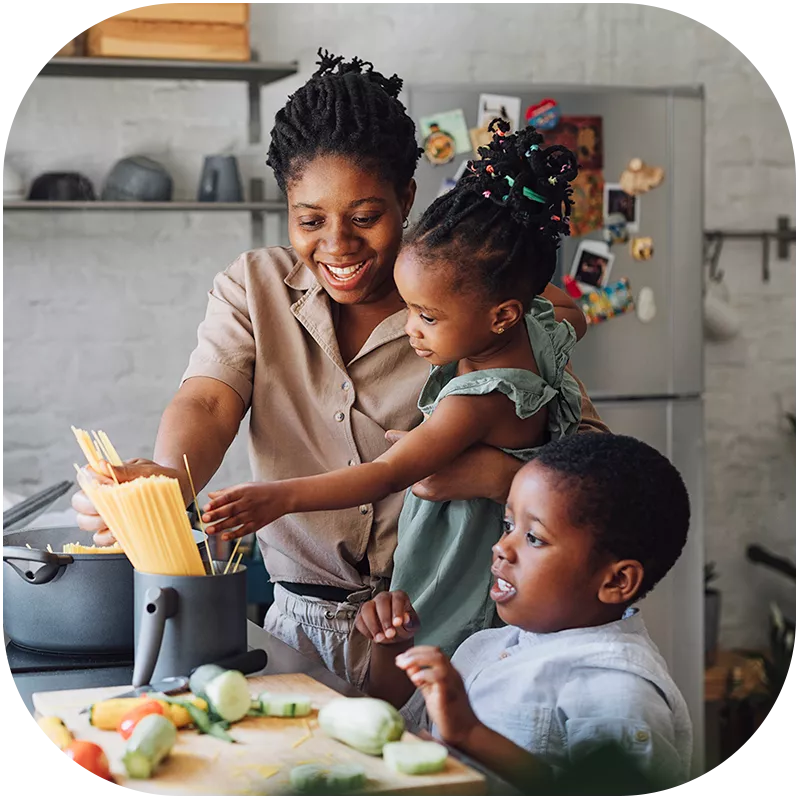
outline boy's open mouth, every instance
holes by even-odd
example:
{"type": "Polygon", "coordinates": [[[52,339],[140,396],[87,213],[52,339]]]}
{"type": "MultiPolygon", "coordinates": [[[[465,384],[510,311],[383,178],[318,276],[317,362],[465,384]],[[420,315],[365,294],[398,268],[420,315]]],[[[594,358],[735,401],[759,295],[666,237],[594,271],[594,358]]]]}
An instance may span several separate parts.
{"type": "Polygon", "coordinates": [[[501,604],[510,600],[516,595],[516,588],[510,583],[497,575],[490,591],[490,597],[496,604],[501,604]]]}

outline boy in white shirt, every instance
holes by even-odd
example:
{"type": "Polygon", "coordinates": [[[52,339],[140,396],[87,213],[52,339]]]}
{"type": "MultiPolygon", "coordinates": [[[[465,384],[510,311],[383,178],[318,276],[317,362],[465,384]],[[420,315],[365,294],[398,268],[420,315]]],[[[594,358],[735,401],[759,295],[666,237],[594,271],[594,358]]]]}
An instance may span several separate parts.
{"type": "Polygon", "coordinates": [[[688,781],[692,746],[692,729],[687,707],[633,604],[653,588],[675,563],[686,541],[689,523],[689,498],[679,473],[664,456],[640,441],[625,436],[586,433],[552,442],[517,473],[506,506],[505,532],[494,548],[492,599],[505,626],[475,633],[458,648],[451,662],[437,647],[413,647],[413,636],[420,623],[404,592],[382,593],[362,607],[356,623],[359,630],[374,642],[367,691],[394,703],[412,725],[422,727],[519,786],[540,787],[608,743],[617,745],[656,789],[688,781]]]}

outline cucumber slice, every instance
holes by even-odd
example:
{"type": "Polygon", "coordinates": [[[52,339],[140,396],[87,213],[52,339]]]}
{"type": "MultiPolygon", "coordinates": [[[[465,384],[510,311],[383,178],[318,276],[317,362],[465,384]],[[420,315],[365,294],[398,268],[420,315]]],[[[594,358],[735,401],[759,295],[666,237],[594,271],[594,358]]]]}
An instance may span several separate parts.
{"type": "Polygon", "coordinates": [[[425,774],[439,772],[444,768],[448,753],[447,749],[443,746],[434,742],[391,742],[384,745],[383,750],[383,759],[394,771],[407,774],[425,774]]]}
{"type": "Polygon", "coordinates": [[[251,700],[248,681],[240,671],[229,670],[211,680],[205,687],[205,694],[214,711],[226,721],[235,722],[247,715],[251,707],[251,700]]]}
{"type": "Polygon", "coordinates": [[[222,668],[214,664],[205,664],[194,670],[190,676],[189,681],[189,689],[195,696],[204,697],[207,684],[215,678],[221,675],[226,671],[222,668]]]}
{"type": "Polygon", "coordinates": [[[293,789],[301,793],[308,794],[323,794],[327,789],[327,781],[328,771],[324,766],[317,764],[308,764],[295,767],[290,771],[290,784],[293,789]]]}
{"type": "Polygon", "coordinates": [[[279,694],[264,692],[259,697],[262,713],[267,716],[282,717],[303,717],[311,714],[311,700],[309,696],[290,694],[279,694]]]}
{"type": "Polygon", "coordinates": [[[362,788],[366,782],[366,774],[363,767],[355,763],[346,763],[329,767],[319,764],[313,764],[303,765],[293,768],[290,773],[290,784],[294,790],[304,794],[340,794],[356,791],[362,788]]]}

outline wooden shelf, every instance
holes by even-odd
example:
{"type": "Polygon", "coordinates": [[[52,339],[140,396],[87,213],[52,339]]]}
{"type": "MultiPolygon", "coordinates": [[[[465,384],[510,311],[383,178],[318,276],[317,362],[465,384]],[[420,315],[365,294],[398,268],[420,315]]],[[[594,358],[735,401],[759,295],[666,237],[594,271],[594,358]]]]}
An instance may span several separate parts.
{"type": "Polygon", "coordinates": [[[268,84],[297,73],[297,62],[262,62],[252,61],[234,62],[190,61],[159,59],[108,58],[86,57],[58,57],[50,60],[39,73],[39,77],[59,77],[147,79],[173,79],[244,82],[261,85],[268,84]]]}
{"type": "Polygon", "coordinates": [[[209,202],[187,201],[153,202],[129,201],[4,201],[3,210],[9,212],[27,212],[38,211],[42,212],[67,211],[153,211],[157,212],[170,211],[195,212],[281,212],[286,210],[286,204],[280,201],[240,202],[209,202]]]}

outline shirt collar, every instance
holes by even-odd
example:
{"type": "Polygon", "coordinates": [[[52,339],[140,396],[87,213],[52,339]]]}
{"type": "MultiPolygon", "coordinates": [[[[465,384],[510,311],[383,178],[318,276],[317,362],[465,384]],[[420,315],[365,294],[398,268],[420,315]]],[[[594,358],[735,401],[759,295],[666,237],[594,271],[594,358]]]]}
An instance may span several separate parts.
{"type": "Polygon", "coordinates": [[[629,607],[620,619],[603,625],[586,628],[573,628],[550,633],[537,633],[519,629],[518,642],[520,646],[526,646],[551,642],[557,639],[566,639],[571,637],[584,635],[588,633],[601,634],[614,632],[623,633],[638,633],[644,630],[644,621],[638,608],[629,607]]]}
{"type": "Polygon", "coordinates": [[[315,277],[311,271],[298,256],[297,260],[291,271],[284,279],[285,284],[291,288],[297,290],[306,291],[318,283],[315,277]]]}

